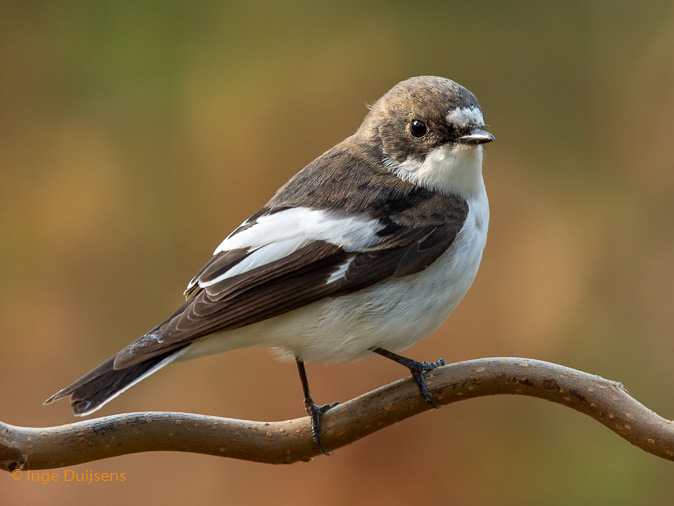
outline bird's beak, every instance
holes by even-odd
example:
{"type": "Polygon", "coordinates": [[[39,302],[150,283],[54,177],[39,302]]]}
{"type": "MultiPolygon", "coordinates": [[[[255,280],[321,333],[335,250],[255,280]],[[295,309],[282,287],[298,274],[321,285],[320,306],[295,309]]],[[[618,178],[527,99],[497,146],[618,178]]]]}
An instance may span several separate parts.
{"type": "Polygon", "coordinates": [[[463,144],[475,145],[488,143],[494,141],[495,137],[490,133],[484,130],[478,128],[474,128],[466,135],[461,136],[457,140],[458,143],[463,144]]]}

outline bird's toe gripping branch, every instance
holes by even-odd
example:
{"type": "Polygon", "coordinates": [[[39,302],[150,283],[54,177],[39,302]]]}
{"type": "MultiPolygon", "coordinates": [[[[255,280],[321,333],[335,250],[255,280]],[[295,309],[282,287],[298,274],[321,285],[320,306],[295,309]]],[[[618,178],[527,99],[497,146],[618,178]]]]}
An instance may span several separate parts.
{"type": "Polygon", "coordinates": [[[441,407],[432,400],[432,396],[427,387],[423,373],[434,369],[438,367],[446,365],[444,358],[432,363],[426,362],[419,362],[402,356],[381,348],[374,348],[373,352],[392,360],[408,368],[418,386],[421,395],[426,402],[434,408],[438,409],[441,407]]]}

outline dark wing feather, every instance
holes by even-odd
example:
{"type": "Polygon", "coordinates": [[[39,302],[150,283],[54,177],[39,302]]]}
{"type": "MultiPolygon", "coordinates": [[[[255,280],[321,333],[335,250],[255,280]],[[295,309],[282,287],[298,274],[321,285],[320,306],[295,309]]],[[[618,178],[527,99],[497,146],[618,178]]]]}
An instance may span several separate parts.
{"type": "Polygon", "coordinates": [[[188,298],[193,295],[199,290],[198,281],[204,282],[214,279],[219,275],[227,271],[247,257],[250,252],[249,249],[239,248],[220,252],[212,257],[192,279],[184,293],[185,297],[188,298]]]}
{"type": "Polygon", "coordinates": [[[397,278],[420,272],[429,266],[452,244],[458,231],[455,226],[449,225],[434,228],[426,235],[421,237],[406,248],[405,253],[400,260],[397,265],[393,276],[397,278]]]}

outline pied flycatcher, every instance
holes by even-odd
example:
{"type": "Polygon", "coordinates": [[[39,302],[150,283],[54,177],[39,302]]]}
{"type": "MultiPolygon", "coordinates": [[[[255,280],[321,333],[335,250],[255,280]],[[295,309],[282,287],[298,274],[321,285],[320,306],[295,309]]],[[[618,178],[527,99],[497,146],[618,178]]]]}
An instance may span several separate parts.
{"type": "Polygon", "coordinates": [[[464,296],[476,276],[487,237],[489,209],[482,173],[483,144],[495,140],[485,129],[482,111],[476,97],[467,89],[446,78],[421,76],[399,83],[373,105],[357,132],[314,160],[285,184],[266,205],[231,233],[216,249],[213,256],[189,283],[185,292],[187,301],[172,316],[68,387],[51,396],[45,404],[70,395],[73,413],[82,416],[92,413],[130,387],[170,363],[255,345],[274,348],[297,362],[315,443],[325,453],[320,438],[320,415],[336,403],[321,406],[313,403],[303,363],[352,361],[376,353],[409,367],[424,399],[435,407],[422,373],[444,364],[443,360],[433,363],[417,362],[391,352],[408,348],[438,328],[464,296]]]}

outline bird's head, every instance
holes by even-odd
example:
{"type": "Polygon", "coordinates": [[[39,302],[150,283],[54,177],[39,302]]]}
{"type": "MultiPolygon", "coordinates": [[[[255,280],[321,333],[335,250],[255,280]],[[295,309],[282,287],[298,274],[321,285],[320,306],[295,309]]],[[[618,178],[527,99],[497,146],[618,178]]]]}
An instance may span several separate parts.
{"type": "Polygon", "coordinates": [[[381,149],[383,163],[400,177],[419,185],[443,193],[453,193],[469,196],[477,190],[474,186],[481,184],[482,145],[494,140],[494,136],[483,129],[485,125],[481,108],[477,99],[469,90],[449,79],[431,76],[419,76],[400,82],[373,105],[358,132],[368,143],[377,145],[381,149]]]}

